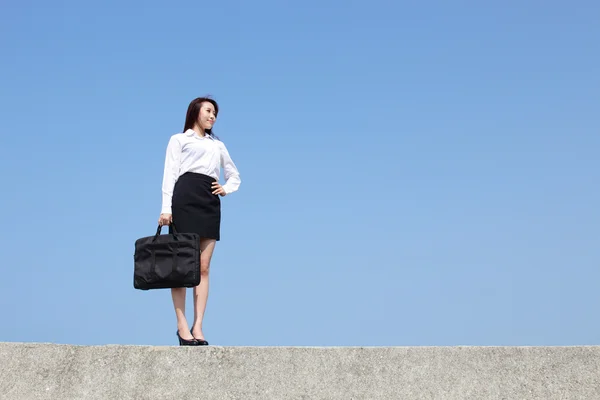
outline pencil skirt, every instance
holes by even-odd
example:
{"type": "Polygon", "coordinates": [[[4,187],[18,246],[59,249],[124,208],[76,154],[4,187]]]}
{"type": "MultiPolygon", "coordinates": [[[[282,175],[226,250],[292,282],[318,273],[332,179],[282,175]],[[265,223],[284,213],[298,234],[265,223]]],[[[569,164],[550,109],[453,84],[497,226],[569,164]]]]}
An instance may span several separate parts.
{"type": "MultiPolygon", "coordinates": [[[[199,234],[200,238],[211,238],[220,241],[221,207],[221,201],[219,196],[212,193],[211,184],[217,180],[207,175],[196,173],[187,172],[180,176],[176,182],[173,190],[172,203],[172,218],[176,231],[182,233],[195,233],[199,234]]],[[[173,233],[173,229],[171,225],[168,232],[173,233]]]]}

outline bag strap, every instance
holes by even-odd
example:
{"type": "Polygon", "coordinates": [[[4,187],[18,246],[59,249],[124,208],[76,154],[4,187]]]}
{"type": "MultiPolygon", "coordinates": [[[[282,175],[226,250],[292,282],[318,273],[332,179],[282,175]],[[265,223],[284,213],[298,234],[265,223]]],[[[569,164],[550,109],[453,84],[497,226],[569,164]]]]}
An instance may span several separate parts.
{"type": "MultiPolygon", "coordinates": [[[[154,240],[156,240],[161,233],[162,228],[163,227],[159,224],[157,228],[156,234],[155,235],[154,240]]],[[[171,224],[173,228],[173,232],[176,234],[178,234],[178,232],[173,222],[171,222],[171,224]]]]}

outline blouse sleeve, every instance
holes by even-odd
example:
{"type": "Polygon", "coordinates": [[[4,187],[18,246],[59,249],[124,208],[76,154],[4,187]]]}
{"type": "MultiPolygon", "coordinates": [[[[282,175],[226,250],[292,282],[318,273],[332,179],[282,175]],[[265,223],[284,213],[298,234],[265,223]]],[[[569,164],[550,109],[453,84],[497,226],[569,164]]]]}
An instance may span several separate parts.
{"type": "Polygon", "coordinates": [[[174,186],[179,176],[181,153],[181,144],[174,135],[169,141],[167,147],[164,168],[162,187],[162,204],[161,213],[172,214],[171,205],[174,186]]]}
{"type": "Polygon", "coordinates": [[[238,170],[229,153],[225,145],[221,141],[221,166],[224,172],[224,176],[226,183],[222,186],[226,193],[229,194],[237,191],[241,183],[240,175],[238,170]]]}

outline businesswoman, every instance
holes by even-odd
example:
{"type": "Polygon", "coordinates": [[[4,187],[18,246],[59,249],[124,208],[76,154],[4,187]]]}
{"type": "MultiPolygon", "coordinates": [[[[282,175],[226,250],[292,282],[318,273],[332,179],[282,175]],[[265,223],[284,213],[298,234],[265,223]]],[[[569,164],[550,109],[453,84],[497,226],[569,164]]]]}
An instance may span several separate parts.
{"type": "Polygon", "coordinates": [[[162,187],[162,206],[159,222],[160,226],[169,225],[169,232],[173,233],[173,224],[177,232],[192,232],[200,235],[200,257],[201,277],[200,284],[193,289],[194,303],[194,318],[191,328],[186,320],[185,311],[186,288],[171,288],[177,323],[177,334],[180,345],[208,345],[202,330],[202,324],[208,297],[210,263],[216,242],[220,240],[221,206],[220,196],[224,196],[237,191],[241,183],[239,172],[223,142],[215,137],[212,130],[217,118],[219,110],[217,102],[207,97],[201,97],[193,100],[188,106],[183,132],[172,135],[167,146],[162,187]],[[221,186],[219,182],[221,167],[224,173],[225,184],[221,186]]]}

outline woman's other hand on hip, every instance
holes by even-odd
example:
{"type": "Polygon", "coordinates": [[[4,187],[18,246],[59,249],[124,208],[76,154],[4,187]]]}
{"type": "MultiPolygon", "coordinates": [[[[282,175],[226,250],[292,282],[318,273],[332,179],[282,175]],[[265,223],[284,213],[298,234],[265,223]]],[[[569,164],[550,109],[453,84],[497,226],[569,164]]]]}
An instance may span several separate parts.
{"type": "Polygon", "coordinates": [[[210,188],[214,191],[212,193],[216,195],[218,195],[225,196],[226,194],[225,190],[223,188],[219,183],[215,181],[215,182],[212,183],[212,187],[210,188]]]}

